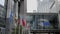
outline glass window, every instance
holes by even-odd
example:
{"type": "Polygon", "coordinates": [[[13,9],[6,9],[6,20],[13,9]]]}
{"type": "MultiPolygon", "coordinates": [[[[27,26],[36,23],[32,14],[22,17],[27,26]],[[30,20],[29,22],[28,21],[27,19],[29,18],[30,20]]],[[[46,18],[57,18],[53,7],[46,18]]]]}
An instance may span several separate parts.
{"type": "Polygon", "coordinates": [[[59,16],[57,14],[48,14],[48,15],[44,15],[43,13],[42,15],[29,15],[29,17],[27,17],[27,23],[30,23],[31,29],[58,29],[58,20],[57,17],[59,16]],[[32,17],[31,17],[32,16],[32,17]],[[32,18],[32,19],[31,19],[32,18]]]}

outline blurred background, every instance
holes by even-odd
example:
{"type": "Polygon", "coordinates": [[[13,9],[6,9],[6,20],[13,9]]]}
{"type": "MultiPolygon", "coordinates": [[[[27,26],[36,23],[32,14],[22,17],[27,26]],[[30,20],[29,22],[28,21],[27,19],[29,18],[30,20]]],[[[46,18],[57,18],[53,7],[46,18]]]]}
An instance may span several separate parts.
{"type": "Polygon", "coordinates": [[[0,0],[0,34],[60,34],[60,0],[0,0]]]}

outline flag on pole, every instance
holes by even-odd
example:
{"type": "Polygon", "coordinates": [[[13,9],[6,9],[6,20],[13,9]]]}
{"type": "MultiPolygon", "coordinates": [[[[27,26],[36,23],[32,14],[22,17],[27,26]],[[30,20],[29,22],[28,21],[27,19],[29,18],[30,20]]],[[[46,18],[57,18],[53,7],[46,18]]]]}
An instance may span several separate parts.
{"type": "Polygon", "coordinates": [[[16,23],[18,20],[18,19],[15,13],[14,19],[16,23]]]}
{"type": "Polygon", "coordinates": [[[10,11],[9,20],[10,26],[9,24],[10,34],[12,33],[12,31],[13,25],[12,27],[13,19],[13,13],[14,12],[10,11]]]}
{"type": "Polygon", "coordinates": [[[9,19],[10,22],[13,22],[13,15],[12,11],[11,11],[9,19]]]}
{"type": "Polygon", "coordinates": [[[21,21],[22,30],[22,34],[24,34],[24,30],[27,30],[25,29],[26,27],[26,20],[24,16],[22,16],[21,21]]]}
{"type": "Polygon", "coordinates": [[[22,19],[22,26],[25,27],[26,25],[26,20],[24,19],[22,19]]]}

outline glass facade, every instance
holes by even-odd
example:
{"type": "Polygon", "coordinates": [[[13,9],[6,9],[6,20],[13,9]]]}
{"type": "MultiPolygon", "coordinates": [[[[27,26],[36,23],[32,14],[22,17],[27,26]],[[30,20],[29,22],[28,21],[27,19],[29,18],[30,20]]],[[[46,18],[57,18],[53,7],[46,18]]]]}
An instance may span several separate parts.
{"type": "Polygon", "coordinates": [[[58,15],[56,14],[52,14],[44,15],[46,14],[43,14],[39,15],[28,15],[27,18],[27,23],[30,23],[30,27],[32,30],[36,29],[40,30],[38,29],[58,29],[58,15]],[[29,16],[29,17],[28,18],[28,16],[29,16]]]}
{"type": "Polygon", "coordinates": [[[6,10],[5,7],[5,0],[0,0],[0,17],[6,18],[5,17],[6,10]]]}
{"type": "Polygon", "coordinates": [[[5,18],[5,15],[6,11],[4,7],[5,6],[0,5],[0,17],[5,18]]]}
{"type": "Polygon", "coordinates": [[[6,11],[5,4],[5,0],[0,0],[0,27],[5,27],[5,21],[6,11]]]}

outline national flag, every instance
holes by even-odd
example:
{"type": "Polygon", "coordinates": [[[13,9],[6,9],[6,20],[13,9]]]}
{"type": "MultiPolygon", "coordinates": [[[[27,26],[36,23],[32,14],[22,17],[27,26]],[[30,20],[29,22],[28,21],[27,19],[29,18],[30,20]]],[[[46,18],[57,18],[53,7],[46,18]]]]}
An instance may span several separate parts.
{"type": "Polygon", "coordinates": [[[25,28],[26,24],[26,20],[24,19],[22,19],[22,26],[24,26],[25,28]]]}
{"type": "Polygon", "coordinates": [[[16,14],[15,14],[14,19],[16,23],[18,20],[16,14]]]}
{"type": "Polygon", "coordinates": [[[15,28],[12,26],[13,24],[12,25],[13,21],[13,13],[14,12],[10,11],[9,18],[9,24],[10,22],[9,28],[10,32],[12,32],[12,28],[15,28]]]}
{"type": "Polygon", "coordinates": [[[13,15],[12,11],[11,11],[9,19],[10,22],[13,22],[13,15]]]}

